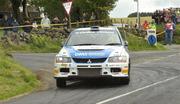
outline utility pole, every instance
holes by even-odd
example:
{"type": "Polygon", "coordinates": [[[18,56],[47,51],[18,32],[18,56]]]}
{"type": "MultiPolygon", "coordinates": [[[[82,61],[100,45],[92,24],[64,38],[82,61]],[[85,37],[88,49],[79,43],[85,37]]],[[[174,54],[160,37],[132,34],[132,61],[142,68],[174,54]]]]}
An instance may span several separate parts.
{"type": "Polygon", "coordinates": [[[139,6],[139,0],[135,0],[133,1],[137,2],[137,18],[138,30],[140,30],[140,19],[139,6]]]}

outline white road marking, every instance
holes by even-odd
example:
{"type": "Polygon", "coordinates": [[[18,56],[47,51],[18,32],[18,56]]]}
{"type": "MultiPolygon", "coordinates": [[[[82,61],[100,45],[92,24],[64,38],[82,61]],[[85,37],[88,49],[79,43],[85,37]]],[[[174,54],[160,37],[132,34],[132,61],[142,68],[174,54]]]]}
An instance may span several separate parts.
{"type": "Polygon", "coordinates": [[[117,96],[104,100],[97,103],[95,104],[104,104],[114,100],[119,99],[123,97],[127,96],[134,93],[141,91],[154,86],[165,83],[172,80],[179,78],[180,76],[176,76],[162,81],[157,82],[147,86],[140,88],[130,92],[117,96]]]}

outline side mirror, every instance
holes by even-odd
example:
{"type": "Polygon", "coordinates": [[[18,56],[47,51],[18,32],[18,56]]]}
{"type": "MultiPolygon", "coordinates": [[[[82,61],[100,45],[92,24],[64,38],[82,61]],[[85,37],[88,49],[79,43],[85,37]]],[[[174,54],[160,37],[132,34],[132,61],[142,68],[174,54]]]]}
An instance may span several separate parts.
{"type": "Polygon", "coordinates": [[[124,44],[127,48],[128,46],[128,41],[125,41],[124,44]]]}

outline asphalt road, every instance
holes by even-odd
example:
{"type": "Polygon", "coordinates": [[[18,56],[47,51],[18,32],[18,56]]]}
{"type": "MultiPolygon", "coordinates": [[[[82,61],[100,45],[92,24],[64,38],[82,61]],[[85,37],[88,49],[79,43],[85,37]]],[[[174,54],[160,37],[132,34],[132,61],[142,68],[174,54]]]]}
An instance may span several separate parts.
{"type": "Polygon", "coordinates": [[[180,104],[180,61],[180,46],[171,46],[170,51],[160,52],[137,52],[131,53],[131,59],[132,63],[131,72],[131,81],[129,85],[112,84],[111,82],[103,81],[95,81],[85,82],[81,81],[75,82],[69,82],[67,88],[57,89],[55,86],[55,81],[52,77],[50,73],[53,66],[53,62],[55,54],[13,54],[14,58],[20,63],[32,70],[36,73],[40,74],[40,79],[44,79],[45,84],[47,85],[46,89],[39,91],[23,97],[14,99],[9,101],[2,104],[180,104]]]}

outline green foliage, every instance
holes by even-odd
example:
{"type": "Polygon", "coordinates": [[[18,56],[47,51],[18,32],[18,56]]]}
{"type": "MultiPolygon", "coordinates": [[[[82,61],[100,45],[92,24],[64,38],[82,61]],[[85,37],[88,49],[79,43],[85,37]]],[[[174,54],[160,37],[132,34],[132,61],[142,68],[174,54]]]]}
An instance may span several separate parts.
{"type": "Polygon", "coordinates": [[[57,39],[52,40],[50,37],[46,36],[44,36],[32,35],[30,43],[27,44],[23,43],[19,45],[13,44],[14,43],[10,43],[10,46],[7,48],[5,49],[8,51],[14,51],[29,52],[34,52],[45,53],[49,52],[53,53],[54,52],[58,52],[64,39],[65,38],[61,37],[57,39]]]}
{"type": "Polygon", "coordinates": [[[30,49],[35,52],[58,52],[62,41],[63,41],[63,38],[60,38],[56,40],[53,40],[49,37],[45,36],[41,36],[33,35],[32,38],[32,40],[30,44],[30,49]]]}
{"type": "Polygon", "coordinates": [[[177,24],[176,27],[176,29],[174,37],[174,41],[176,44],[180,44],[180,24],[177,24]]]}
{"type": "MultiPolygon", "coordinates": [[[[141,13],[140,14],[141,17],[145,17],[152,16],[154,14],[150,12],[143,12],[141,13]]],[[[137,17],[137,12],[135,12],[130,14],[129,13],[128,17],[137,17]]]]}
{"type": "Polygon", "coordinates": [[[46,13],[47,12],[49,16],[50,14],[50,17],[54,18],[56,16],[61,17],[59,18],[63,19],[64,15],[65,14],[64,9],[62,5],[62,2],[59,0],[32,0],[32,2],[30,2],[38,7],[41,6],[39,7],[44,7],[46,13]]]}
{"type": "MultiPolygon", "coordinates": [[[[72,20],[76,21],[81,19],[78,18],[82,17],[82,15],[84,12],[88,14],[88,17],[91,17],[89,16],[93,11],[96,15],[98,19],[104,19],[108,17],[109,11],[110,11],[114,8],[115,4],[115,2],[118,0],[73,0],[72,10],[71,14],[72,18],[72,20]]],[[[45,7],[45,11],[52,17],[57,16],[64,17],[66,13],[65,12],[64,7],[62,5],[62,1],[64,0],[32,0],[32,4],[36,4],[34,5],[39,6],[45,7]]]]}
{"type": "Polygon", "coordinates": [[[4,49],[0,47],[0,80],[0,100],[2,100],[18,95],[23,93],[30,92],[39,86],[39,81],[37,80],[35,75],[31,72],[18,64],[13,60],[11,59],[12,58],[6,55],[8,54],[3,51],[4,49]]]}
{"type": "Polygon", "coordinates": [[[76,0],[74,1],[73,10],[74,12],[71,14],[75,15],[77,10],[79,14],[79,16],[82,16],[83,13],[87,13],[88,15],[88,17],[90,17],[92,12],[94,12],[98,20],[99,19],[107,19],[108,17],[109,11],[111,11],[115,6],[115,4],[117,0],[76,0]]]}
{"type": "Polygon", "coordinates": [[[0,6],[4,6],[7,2],[7,0],[1,0],[0,6]]]}

